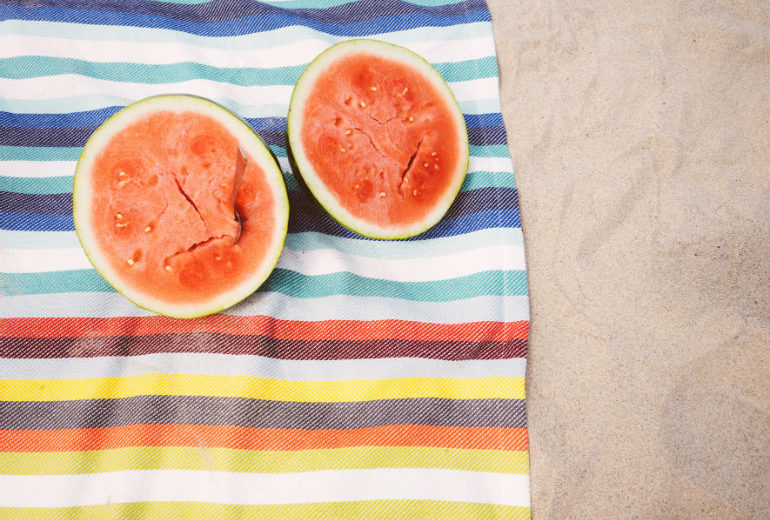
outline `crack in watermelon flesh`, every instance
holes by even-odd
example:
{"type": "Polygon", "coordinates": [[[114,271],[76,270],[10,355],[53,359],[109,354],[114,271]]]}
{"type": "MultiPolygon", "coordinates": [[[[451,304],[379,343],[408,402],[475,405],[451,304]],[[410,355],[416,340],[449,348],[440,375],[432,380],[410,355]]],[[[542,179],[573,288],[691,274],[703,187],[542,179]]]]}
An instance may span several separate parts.
{"type": "Polygon", "coordinates": [[[422,220],[446,194],[452,183],[455,165],[461,160],[452,103],[409,65],[372,54],[360,53],[341,57],[318,76],[304,104],[301,135],[304,152],[319,178],[340,204],[357,217],[383,227],[408,225],[422,220]]]}
{"type": "Polygon", "coordinates": [[[168,302],[181,302],[214,296],[228,287],[234,287],[251,273],[265,251],[264,237],[269,237],[274,221],[273,210],[275,204],[260,165],[249,157],[248,166],[234,202],[233,180],[238,142],[225,126],[213,118],[194,112],[168,112],[152,113],[130,124],[114,135],[95,160],[92,176],[94,198],[90,219],[101,249],[113,267],[134,286],[168,302]],[[236,210],[242,219],[239,239],[239,225],[234,217],[236,210]]]}

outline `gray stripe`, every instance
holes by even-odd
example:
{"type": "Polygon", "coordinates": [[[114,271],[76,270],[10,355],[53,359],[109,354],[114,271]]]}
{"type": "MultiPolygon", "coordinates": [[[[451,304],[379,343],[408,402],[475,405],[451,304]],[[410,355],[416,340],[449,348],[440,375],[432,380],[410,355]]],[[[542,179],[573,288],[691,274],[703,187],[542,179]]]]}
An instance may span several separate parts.
{"type": "Polygon", "coordinates": [[[0,429],[17,430],[99,428],[138,424],[192,424],[225,425],[260,428],[320,430],[325,429],[353,429],[385,425],[410,424],[470,427],[525,427],[525,400],[510,399],[459,400],[430,398],[420,399],[403,399],[334,403],[314,403],[192,396],[140,396],[123,399],[114,399],[32,402],[0,401],[0,429]]]}

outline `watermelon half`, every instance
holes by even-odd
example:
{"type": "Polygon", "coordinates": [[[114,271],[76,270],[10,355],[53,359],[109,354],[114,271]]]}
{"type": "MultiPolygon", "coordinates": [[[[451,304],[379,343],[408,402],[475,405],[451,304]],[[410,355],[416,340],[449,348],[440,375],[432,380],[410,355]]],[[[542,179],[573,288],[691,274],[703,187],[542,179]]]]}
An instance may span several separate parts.
{"type": "Polygon", "coordinates": [[[192,318],[220,311],[251,295],[267,278],[278,261],[286,236],[288,221],[288,199],[281,171],[270,151],[246,122],[212,101],[189,95],[162,95],[141,100],[115,113],[90,136],[78,160],[73,185],[73,216],[77,235],[90,262],[109,284],[140,307],[172,317],[192,318]],[[240,148],[248,162],[236,189],[235,167],[240,148]]]}
{"type": "Polygon", "coordinates": [[[468,168],[469,145],[464,118],[450,89],[440,75],[428,62],[406,48],[374,40],[350,40],[332,46],[313,60],[299,78],[291,98],[287,127],[289,148],[296,169],[313,195],[332,217],[351,230],[370,238],[393,239],[406,238],[422,233],[437,223],[447,211],[459,192],[468,168]]]}

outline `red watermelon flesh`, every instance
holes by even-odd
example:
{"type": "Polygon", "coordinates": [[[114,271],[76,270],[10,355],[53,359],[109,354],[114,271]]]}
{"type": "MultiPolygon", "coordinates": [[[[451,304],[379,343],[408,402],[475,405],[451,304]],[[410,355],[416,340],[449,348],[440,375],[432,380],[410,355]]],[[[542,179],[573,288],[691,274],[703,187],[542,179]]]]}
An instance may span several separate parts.
{"type": "Polygon", "coordinates": [[[458,136],[457,121],[444,97],[433,85],[413,73],[413,67],[376,55],[361,53],[339,59],[318,77],[314,87],[305,102],[302,141],[306,156],[315,167],[317,175],[350,212],[356,216],[385,227],[409,224],[420,220],[435,207],[454,181],[453,173],[445,176],[445,164],[452,168],[460,161],[458,136]]]}
{"type": "Polygon", "coordinates": [[[275,226],[275,199],[259,162],[247,154],[248,164],[233,207],[233,180],[239,143],[230,131],[215,118],[195,112],[159,111],[132,123],[116,133],[95,160],[92,171],[93,204],[91,208],[90,222],[100,248],[114,270],[137,291],[146,291],[160,300],[171,303],[203,301],[243,282],[253,271],[253,263],[265,247],[265,237],[271,237],[275,226]],[[238,224],[233,216],[236,209],[240,216],[242,229],[238,237],[238,224]]]}

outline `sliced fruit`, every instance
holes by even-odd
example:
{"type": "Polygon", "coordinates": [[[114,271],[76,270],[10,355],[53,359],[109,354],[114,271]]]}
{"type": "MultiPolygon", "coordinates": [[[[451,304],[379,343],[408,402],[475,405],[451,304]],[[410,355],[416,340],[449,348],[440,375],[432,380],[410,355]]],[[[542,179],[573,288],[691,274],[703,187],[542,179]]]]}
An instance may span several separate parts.
{"type": "Polygon", "coordinates": [[[189,95],[162,95],[141,100],[119,111],[102,124],[88,140],[77,163],[73,189],[73,216],[77,235],[91,263],[110,285],[139,306],[164,315],[187,318],[206,315],[225,309],[253,293],[269,276],[281,253],[288,226],[288,200],[282,174],[274,156],[246,122],[212,101],[189,95]],[[241,151],[248,162],[238,186],[234,186],[241,151]]]}
{"type": "Polygon", "coordinates": [[[469,146],[464,118],[450,89],[436,70],[418,55],[402,47],[374,40],[350,40],[330,47],[311,62],[298,80],[292,95],[288,119],[288,140],[293,163],[314,197],[341,224],[364,236],[386,239],[406,238],[422,233],[437,223],[450,207],[461,187],[468,167],[469,146]]]}

